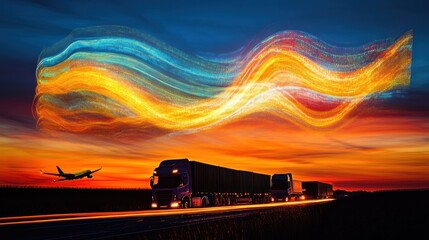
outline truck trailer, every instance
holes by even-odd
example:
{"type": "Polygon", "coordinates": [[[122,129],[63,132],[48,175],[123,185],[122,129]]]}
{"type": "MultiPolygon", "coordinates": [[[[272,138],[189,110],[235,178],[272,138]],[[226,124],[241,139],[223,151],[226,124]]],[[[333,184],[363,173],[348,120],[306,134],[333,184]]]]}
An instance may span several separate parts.
{"type": "Polygon", "coordinates": [[[283,202],[300,200],[304,200],[302,189],[302,182],[298,180],[294,180],[291,173],[287,173],[285,174],[275,174],[272,176],[271,197],[271,202],[279,202],[279,201],[283,202]]]}
{"type": "Polygon", "coordinates": [[[311,199],[315,199],[332,198],[333,196],[333,186],[330,184],[325,183],[316,181],[311,181],[309,182],[303,182],[302,184],[303,192],[306,198],[311,199]]]}
{"type": "Polygon", "coordinates": [[[171,208],[180,207],[184,208],[213,206],[232,205],[239,203],[267,203],[270,199],[270,176],[268,175],[239,170],[231,169],[186,159],[163,160],[159,166],[154,170],[153,175],[150,179],[150,184],[152,188],[152,208],[159,208],[164,207],[171,208]]]}

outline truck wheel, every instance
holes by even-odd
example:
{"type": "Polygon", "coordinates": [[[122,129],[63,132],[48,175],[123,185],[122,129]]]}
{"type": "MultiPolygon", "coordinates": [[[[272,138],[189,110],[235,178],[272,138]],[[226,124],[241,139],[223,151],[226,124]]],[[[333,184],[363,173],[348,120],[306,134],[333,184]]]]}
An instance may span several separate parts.
{"type": "Polygon", "coordinates": [[[216,196],[215,195],[213,205],[215,206],[219,206],[220,204],[219,198],[220,197],[216,196]]]}
{"type": "Polygon", "coordinates": [[[186,197],[186,200],[185,198],[182,204],[182,208],[189,208],[190,206],[189,201],[186,197]]]}
{"type": "Polygon", "coordinates": [[[203,198],[202,201],[202,206],[204,209],[207,205],[207,201],[206,198],[203,198]]]}

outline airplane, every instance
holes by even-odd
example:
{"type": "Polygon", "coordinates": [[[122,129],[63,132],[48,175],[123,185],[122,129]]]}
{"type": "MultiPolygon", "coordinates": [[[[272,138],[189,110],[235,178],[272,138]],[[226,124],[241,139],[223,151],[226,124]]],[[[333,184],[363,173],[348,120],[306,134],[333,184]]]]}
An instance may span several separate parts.
{"type": "Polygon", "coordinates": [[[40,172],[41,174],[52,175],[60,177],[62,177],[62,178],[55,180],[54,181],[54,182],[68,180],[73,180],[82,178],[87,177],[87,178],[91,178],[94,176],[90,175],[102,169],[102,167],[93,171],[89,170],[86,170],[75,173],[65,173],[59,168],[61,167],[56,166],[58,170],[58,174],[54,173],[49,173],[43,172],[41,169],[40,172]]]}

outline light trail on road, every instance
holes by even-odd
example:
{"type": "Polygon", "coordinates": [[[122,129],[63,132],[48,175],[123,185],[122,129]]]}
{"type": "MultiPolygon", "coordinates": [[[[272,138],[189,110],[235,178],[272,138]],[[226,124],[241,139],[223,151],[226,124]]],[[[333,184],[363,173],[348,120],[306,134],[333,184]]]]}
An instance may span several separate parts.
{"type": "Polygon", "coordinates": [[[231,206],[225,206],[204,208],[174,209],[158,209],[138,211],[108,212],[77,213],[63,214],[36,215],[32,216],[6,217],[0,219],[0,226],[24,224],[31,224],[57,222],[79,220],[92,220],[111,219],[122,218],[145,217],[152,217],[167,216],[196,214],[207,213],[215,213],[235,211],[252,210],[271,208],[289,206],[305,205],[314,204],[332,201],[333,199],[321,199],[319,200],[312,200],[289,202],[278,202],[266,204],[241,205],[231,206]]]}

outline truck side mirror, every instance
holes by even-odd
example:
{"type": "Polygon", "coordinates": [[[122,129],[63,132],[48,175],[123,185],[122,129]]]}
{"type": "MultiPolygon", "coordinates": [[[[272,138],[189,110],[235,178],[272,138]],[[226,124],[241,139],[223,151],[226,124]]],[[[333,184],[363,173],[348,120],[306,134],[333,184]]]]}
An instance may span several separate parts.
{"type": "Polygon", "coordinates": [[[153,189],[154,180],[154,178],[152,175],[150,178],[150,185],[153,189]]]}

